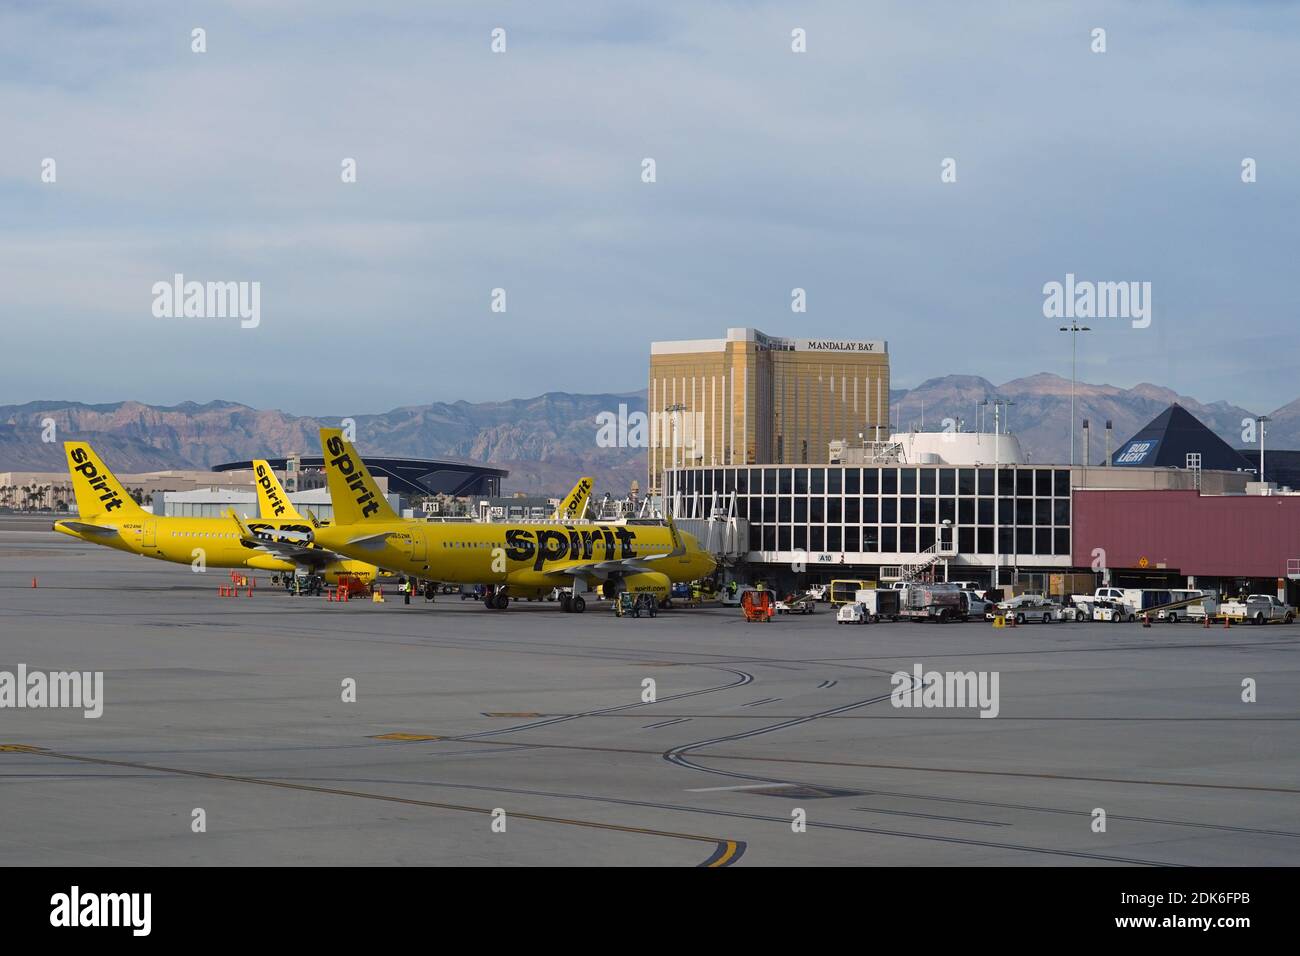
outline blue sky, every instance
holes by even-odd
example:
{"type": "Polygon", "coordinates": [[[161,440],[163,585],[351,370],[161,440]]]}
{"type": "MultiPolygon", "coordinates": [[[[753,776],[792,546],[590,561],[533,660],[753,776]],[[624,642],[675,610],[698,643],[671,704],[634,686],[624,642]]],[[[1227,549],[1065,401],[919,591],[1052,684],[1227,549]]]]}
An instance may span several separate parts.
{"type": "Polygon", "coordinates": [[[499,400],[551,391],[625,391],[644,387],[650,339],[720,336],[727,326],[752,325],[779,336],[886,338],[897,388],[947,373],[979,374],[997,382],[1043,370],[1069,375],[1069,341],[1042,312],[1044,283],[1065,278],[1152,282],[1152,326],[1099,318],[1080,347],[1079,379],[1128,386],[1147,381],[1266,412],[1298,396],[1295,281],[1300,183],[1300,8],[1274,3],[394,3],[272,2],[174,5],[126,3],[10,3],[0,9],[0,313],[6,331],[0,403],[43,398],[167,403],[222,398],[302,413],[361,413],[435,400],[499,400]],[[261,282],[262,324],[243,330],[235,320],[154,318],[151,287],[180,271],[187,279],[261,282]],[[790,312],[791,288],[807,289],[808,313],[790,312]],[[344,157],[358,160],[358,183],[339,181],[344,157]],[[192,28],[206,28],[208,53],[190,52],[192,28]],[[1242,158],[1258,161],[1258,183],[1241,183],[1242,158]],[[807,54],[789,52],[793,28],[807,30],[807,54]],[[506,28],[507,53],[490,52],[492,28],[506,28]],[[957,183],[939,182],[943,158],[957,160],[957,183]],[[1092,28],[1107,30],[1107,53],[1090,52],[1092,28]],[[656,159],[658,182],[641,183],[642,158],[656,159]],[[507,312],[490,312],[491,289],[506,289],[507,312]],[[44,157],[56,159],[57,183],[39,181],[44,157]]]}

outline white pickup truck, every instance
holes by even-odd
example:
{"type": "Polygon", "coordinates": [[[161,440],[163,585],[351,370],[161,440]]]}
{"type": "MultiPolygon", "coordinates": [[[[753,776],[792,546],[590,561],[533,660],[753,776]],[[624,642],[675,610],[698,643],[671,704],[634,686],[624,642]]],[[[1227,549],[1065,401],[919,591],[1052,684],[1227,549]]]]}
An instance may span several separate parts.
{"type": "Polygon", "coordinates": [[[1002,616],[1013,618],[1016,624],[1039,621],[1046,623],[1075,620],[1074,608],[1067,609],[1041,594],[1022,594],[1000,603],[986,611],[986,617],[1002,616]]]}
{"type": "Polygon", "coordinates": [[[1230,599],[1219,604],[1218,617],[1260,625],[1274,622],[1291,623],[1295,618],[1295,609],[1271,595],[1253,594],[1242,599],[1238,598],[1230,599]]]}

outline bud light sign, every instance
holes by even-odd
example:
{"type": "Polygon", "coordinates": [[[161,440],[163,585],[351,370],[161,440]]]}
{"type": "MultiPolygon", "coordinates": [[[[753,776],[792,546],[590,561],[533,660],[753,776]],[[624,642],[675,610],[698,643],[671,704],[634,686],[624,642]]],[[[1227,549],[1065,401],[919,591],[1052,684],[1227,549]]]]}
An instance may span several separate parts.
{"type": "Polygon", "coordinates": [[[1134,439],[1118,452],[1115,459],[1115,464],[1119,466],[1140,466],[1154,460],[1159,443],[1159,439],[1134,439]]]}

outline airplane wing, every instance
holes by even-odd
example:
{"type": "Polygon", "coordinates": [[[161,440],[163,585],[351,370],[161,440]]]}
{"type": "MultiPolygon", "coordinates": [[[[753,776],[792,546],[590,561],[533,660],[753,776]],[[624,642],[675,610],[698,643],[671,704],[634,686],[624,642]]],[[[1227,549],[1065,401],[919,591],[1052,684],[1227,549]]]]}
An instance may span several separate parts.
{"type": "Polygon", "coordinates": [[[115,526],[98,525],[75,521],[67,520],[63,520],[62,526],[78,532],[96,535],[108,536],[117,534],[119,529],[115,526]]]}
{"type": "Polygon", "coordinates": [[[261,550],[308,568],[316,568],[324,566],[338,559],[338,555],[320,548],[309,547],[300,543],[271,540],[259,538],[245,539],[246,541],[261,550]]]}
{"type": "Polygon", "coordinates": [[[329,564],[339,556],[323,549],[311,547],[304,543],[289,541],[282,541],[256,536],[249,527],[231,508],[226,514],[239,526],[242,541],[260,550],[308,568],[316,568],[329,564]]]}
{"type": "Polygon", "coordinates": [[[570,576],[595,577],[603,580],[614,574],[654,570],[654,566],[647,563],[657,560],[672,557],[672,554],[667,553],[640,557],[593,562],[557,569],[555,573],[570,576]]]}

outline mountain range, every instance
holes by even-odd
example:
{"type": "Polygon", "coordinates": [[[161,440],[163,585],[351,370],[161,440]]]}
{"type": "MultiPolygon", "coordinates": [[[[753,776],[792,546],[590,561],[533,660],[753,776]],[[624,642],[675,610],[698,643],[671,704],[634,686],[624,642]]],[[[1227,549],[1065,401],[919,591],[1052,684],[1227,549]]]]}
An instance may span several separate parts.
{"type": "MultiPolygon", "coordinates": [[[[503,490],[562,493],[580,473],[594,475],[600,489],[623,494],[633,480],[645,484],[645,453],[639,448],[602,448],[596,444],[596,415],[602,412],[645,411],[646,392],[579,394],[553,392],[527,399],[479,403],[457,402],[404,406],[381,414],[355,415],[358,448],[364,453],[411,457],[445,457],[487,463],[511,470],[503,490]]],[[[318,453],[318,427],[339,425],[340,417],[295,415],[224,401],[157,406],[131,401],[96,405],[58,400],[0,406],[0,471],[58,471],[66,467],[60,444],[41,442],[43,419],[55,420],[58,437],[90,440],[117,471],[132,472],[179,468],[205,468],[232,460],[318,453]]],[[[1052,374],[1040,373],[998,385],[978,376],[949,375],[891,392],[892,419],[899,428],[941,429],[943,419],[961,420],[964,431],[977,428],[981,401],[995,397],[1011,401],[1008,423],[1032,461],[1052,462],[1069,460],[1070,381],[1052,374]]],[[[1104,424],[1113,421],[1113,449],[1176,401],[1235,447],[1244,447],[1242,422],[1255,413],[1221,400],[1207,404],[1151,383],[1126,388],[1077,382],[1075,419],[1090,418],[1093,429],[1089,458],[1098,463],[1104,456],[1104,424]]],[[[1270,413],[1268,448],[1300,448],[1300,403],[1300,398],[1270,413]]],[[[982,425],[991,430],[991,416],[982,425]]]]}

